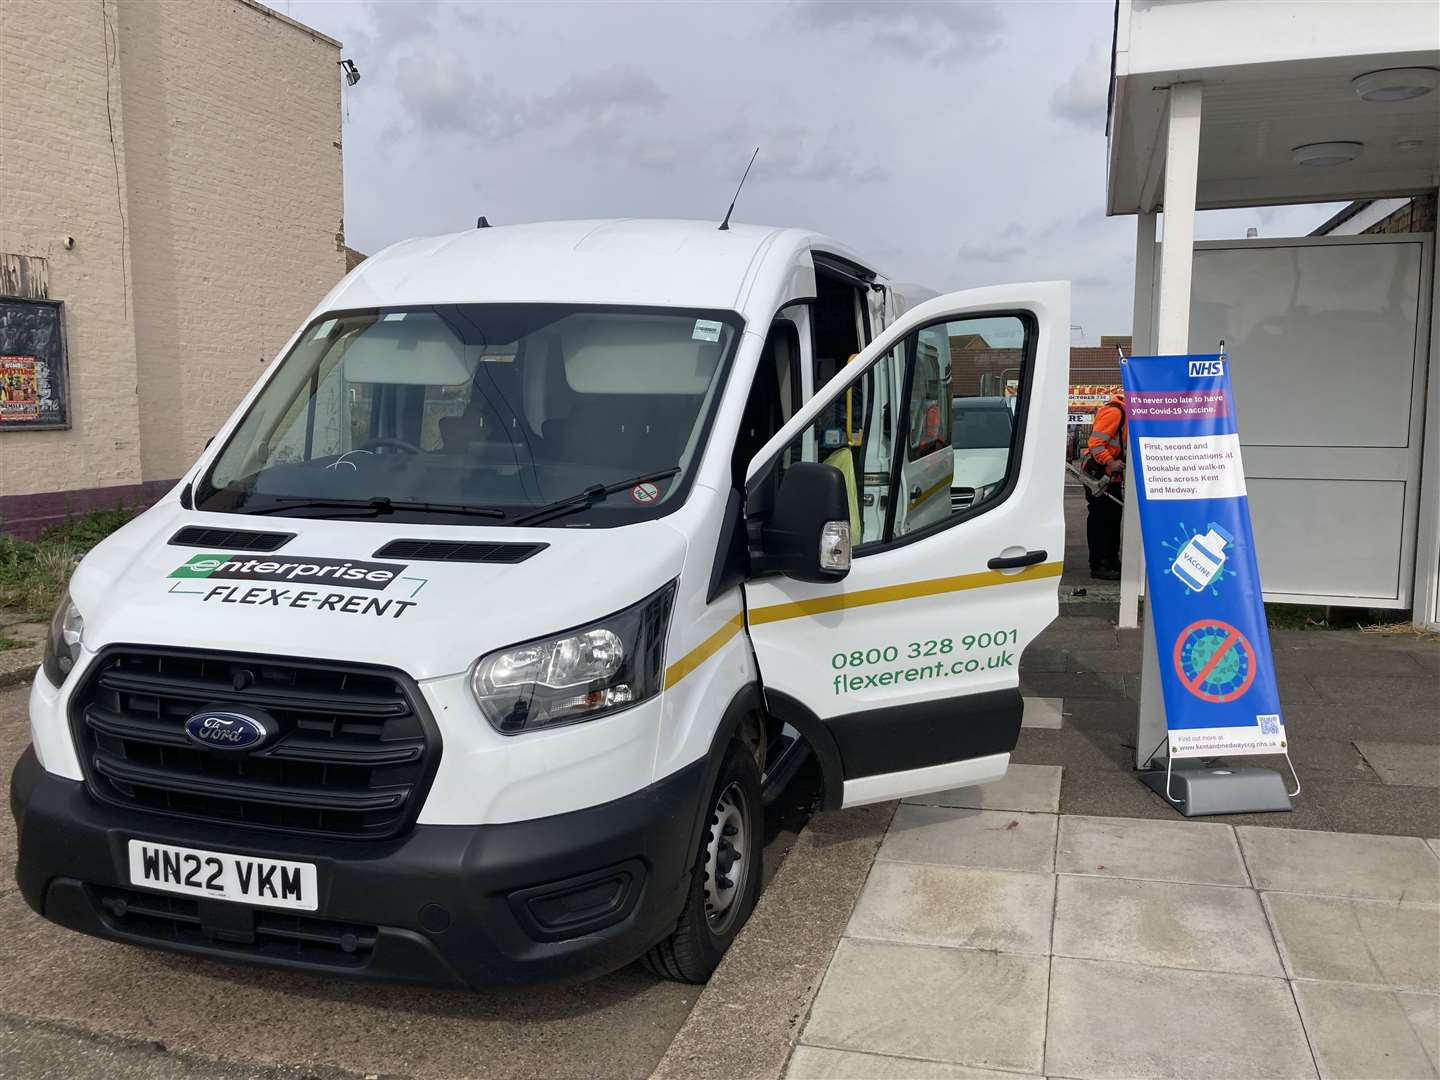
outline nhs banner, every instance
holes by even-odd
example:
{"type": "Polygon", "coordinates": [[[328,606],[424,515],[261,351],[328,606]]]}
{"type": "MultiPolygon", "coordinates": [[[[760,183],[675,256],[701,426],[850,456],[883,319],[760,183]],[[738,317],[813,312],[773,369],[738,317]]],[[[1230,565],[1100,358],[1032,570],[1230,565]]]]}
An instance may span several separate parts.
{"type": "Polygon", "coordinates": [[[1155,636],[1172,758],[1283,753],[1286,737],[1275,681],[1227,365],[1224,355],[1131,357],[1122,364],[1131,457],[1147,571],[1147,613],[1155,636]]]}

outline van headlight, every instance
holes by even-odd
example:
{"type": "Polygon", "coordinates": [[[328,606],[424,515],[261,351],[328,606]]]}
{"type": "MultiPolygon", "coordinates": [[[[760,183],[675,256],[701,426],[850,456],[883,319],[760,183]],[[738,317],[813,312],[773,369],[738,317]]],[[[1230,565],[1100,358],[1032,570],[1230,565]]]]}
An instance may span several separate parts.
{"type": "Polygon", "coordinates": [[[84,626],[84,621],[67,588],[63,593],[49,624],[42,661],[43,673],[55,687],[61,686],[79,658],[84,626]]]}
{"type": "Polygon", "coordinates": [[[638,604],[590,624],[550,637],[513,646],[479,658],[471,672],[471,689],[488,722],[503,735],[581,722],[621,710],[656,696],[663,684],[665,643],[676,585],[673,581],[638,604]]]}

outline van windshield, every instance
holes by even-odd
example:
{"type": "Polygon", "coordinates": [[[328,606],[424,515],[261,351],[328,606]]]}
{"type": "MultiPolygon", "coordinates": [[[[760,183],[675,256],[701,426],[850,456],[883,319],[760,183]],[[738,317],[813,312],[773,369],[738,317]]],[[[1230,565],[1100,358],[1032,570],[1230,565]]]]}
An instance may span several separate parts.
{"type": "Polygon", "coordinates": [[[956,449],[1006,449],[1010,448],[1013,423],[1010,408],[1001,400],[977,402],[973,399],[956,398],[953,402],[953,423],[954,439],[953,444],[956,449]]]}
{"type": "Polygon", "coordinates": [[[669,512],[682,502],[703,448],[704,439],[742,323],[732,312],[526,304],[522,305],[451,305],[371,311],[323,317],[307,328],[255,400],[196,490],[197,509],[227,512],[459,522],[486,518],[523,524],[526,515],[563,525],[613,526],[669,512]],[[590,495],[557,513],[533,511],[588,490],[590,495]],[[601,490],[633,477],[646,478],[612,493],[601,490]]]}

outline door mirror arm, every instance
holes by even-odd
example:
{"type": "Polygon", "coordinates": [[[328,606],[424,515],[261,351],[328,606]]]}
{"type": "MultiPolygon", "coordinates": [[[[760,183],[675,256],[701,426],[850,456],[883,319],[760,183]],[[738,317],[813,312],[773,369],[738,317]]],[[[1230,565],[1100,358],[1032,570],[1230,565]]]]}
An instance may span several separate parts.
{"type": "Polygon", "coordinates": [[[780,573],[804,582],[836,582],[848,576],[851,558],[850,513],[845,478],[835,466],[801,461],[788,467],[768,514],[754,504],[767,502],[763,490],[773,486],[773,469],[767,470],[753,487],[746,519],[752,541],[751,574],[780,573]]]}

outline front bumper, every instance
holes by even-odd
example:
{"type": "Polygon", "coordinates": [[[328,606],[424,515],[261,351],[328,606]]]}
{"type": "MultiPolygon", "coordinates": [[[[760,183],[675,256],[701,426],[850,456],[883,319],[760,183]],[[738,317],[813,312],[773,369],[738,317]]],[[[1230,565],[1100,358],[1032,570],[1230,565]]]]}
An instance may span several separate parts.
{"type": "Polygon", "coordinates": [[[76,782],[47,772],[28,748],[13,773],[10,801],[20,837],[16,879],[29,906],[51,921],[95,936],[292,969],[478,989],[605,973],[637,958],[672,930],[686,897],[702,798],[703,763],[698,762],[639,792],[596,807],[529,821],[475,826],[420,826],[390,841],[323,840],[206,824],[99,804],[76,782]],[[319,909],[306,915],[133,888],[129,883],[127,845],[130,838],[317,864],[319,909]]]}

